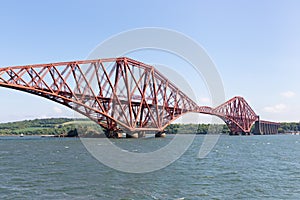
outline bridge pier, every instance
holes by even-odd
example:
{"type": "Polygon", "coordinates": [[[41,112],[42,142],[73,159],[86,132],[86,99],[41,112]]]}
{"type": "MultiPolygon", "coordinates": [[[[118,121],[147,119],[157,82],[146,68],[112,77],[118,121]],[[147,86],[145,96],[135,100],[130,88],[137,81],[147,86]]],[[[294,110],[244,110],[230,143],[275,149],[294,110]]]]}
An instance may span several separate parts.
{"type": "Polygon", "coordinates": [[[157,138],[160,137],[166,137],[166,135],[165,131],[161,131],[155,134],[156,139],[157,138]]]}
{"type": "Polygon", "coordinates": [[[130,134],[126,133],[126,138],[142,138],[146,136],[146,135],[145,131],[140,131],[138,132],[133,132],[130,134]]]}
{"type": "Polygon", "coordinates": [[[118,130],[116,131],[117,130],[112,130],[106,129],[105,131],[104,129],[104,134],[105,134],[107,138],[121,138],[123,134],[118,130]]]}
{"type": "MultiPolygon", "coordinates": [[[[121,130],[116,130],[118,131],[112,130],[105,130],[104,132],[107,138],[116,138],[114,139],[122,138],[123,136],[123,134],[121,130]]],[[[138,132],[134,132],[126,133],[126,138],[142,138],[146,136],[146,132],[144,131],[140,131],[138,132]]]]}
{"type": "Polygon", "coordinates": [[[277,123],[265,121],[264,121],[259,120],[255,122],[255,126],[254,133],[256,135],[265,135],[274,134],[278,134],[278,129],[280,125],[281,124],[277,123]]]}
{"type": "Polygon", "coordinates": [[[245,135],[246,136],[251,134],[248,132],[233,132],[235,133],[231,132],[230,131],[229,135],[234,136],[245,135]]]}

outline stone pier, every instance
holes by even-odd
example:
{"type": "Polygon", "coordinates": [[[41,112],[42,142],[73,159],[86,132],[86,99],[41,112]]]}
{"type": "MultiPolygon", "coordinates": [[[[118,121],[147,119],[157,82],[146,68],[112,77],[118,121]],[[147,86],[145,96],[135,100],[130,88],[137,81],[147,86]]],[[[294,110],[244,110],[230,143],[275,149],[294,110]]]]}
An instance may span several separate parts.
{"type": "Polygon", "coordinates": [[[155,134],[155,136],[156,138],[161,137],[166,137],[166,133],[163,131],[164,132],[159,132],[155,134]]]}
{"type": "Polygon", "coordinates": [[[146,136],[146,135],[145,131],[140,131],[138,132],[126,133],[126,138],[142,138],[146,136]]]}
{"type": "Polygon", "coordinates": [[[278,134],[278,129],[280,125],[280,123],[271,122],[259,120],[255,122],[254,134],[259,135],[265,135],[274,134],[278,134]]]}

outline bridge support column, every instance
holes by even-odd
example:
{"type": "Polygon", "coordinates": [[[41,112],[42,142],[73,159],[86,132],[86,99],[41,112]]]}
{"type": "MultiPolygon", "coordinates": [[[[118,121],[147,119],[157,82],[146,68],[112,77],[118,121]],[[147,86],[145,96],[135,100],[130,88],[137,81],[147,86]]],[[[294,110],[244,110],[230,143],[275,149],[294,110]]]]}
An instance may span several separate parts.
{"type": "Polygon", "coordinates": [[[106,129],[104,132],[107,138],[121,138],[122,137],[122,133],[119,131],[112,130],[106,129]]]}
{"type": "Polygon", "coordinates": [[[146,135],[145,131],[141,131],[139,132],[135,132],[129,133],[131,134],[126,133],[126,138],[142,138],[146,136],[146,135]]]}
{"type": "Polygon", "coordinates": [[[166,137],[166,135],[165,131],[161,131],[163,132],[159,132],[155,134],[155,136],[156,138],[161,137],[166,137]]]}
{"type": "Polygon", "coordinates": [[[265,135],[274,134],[278,134],[278,129],[280,125],[279,123],[264,121],[259,121],[259,120],[255,122],[255,125],[254,134],[259,135],[265,135]]]}
{"type": "Polygon", "coordinates": [[[262,135],[263,133],[261,130],[261,125],[259,120],[257,121],[255,121],[255,124],[254,127],[255,125],[254,130],[254,134],[257,135],[262,135]]]}
{"type": "Polygon", "coordinates": [[[248,132],[242,132],[241,135],[243,135],[247,136],[252,135],[248,132]]]}

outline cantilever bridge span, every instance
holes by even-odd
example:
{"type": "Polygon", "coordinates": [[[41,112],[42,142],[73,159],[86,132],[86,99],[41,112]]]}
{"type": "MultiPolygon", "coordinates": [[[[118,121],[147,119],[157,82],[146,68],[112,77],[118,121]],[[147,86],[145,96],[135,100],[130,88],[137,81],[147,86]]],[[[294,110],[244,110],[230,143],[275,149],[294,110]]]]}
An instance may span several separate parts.
{"type": "MultiPolygon", "coordinates": [[[[155,131],[162,132],[171,123],[185,113],[192,112],[214,115],[219,117],[226,123],[233,134],[242,133],[249,133],[253,123],[260,119],[242,97],[235,97],[215,108],[203,106],[199,106],[152,66],[124,57],[120,58],[115,58],[42,64],[1,68],[0,71],[0,86],[22,91],[43,97],[64,105],[86,116],[104,128],[108,137],[116,137],[120,130],[127,132],[155,131]]],[[[263,129],[277,132],[278,124],[264,121],[260,123],[260,128],[266,125],[273,128],[263,129]]]]}

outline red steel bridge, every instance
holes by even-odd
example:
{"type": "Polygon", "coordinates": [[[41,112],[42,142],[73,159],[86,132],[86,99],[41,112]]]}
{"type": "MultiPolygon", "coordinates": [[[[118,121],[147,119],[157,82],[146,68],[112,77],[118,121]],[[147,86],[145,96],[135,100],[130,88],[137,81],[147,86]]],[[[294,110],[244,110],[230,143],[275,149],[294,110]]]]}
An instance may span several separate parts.
{"type": "Polygon", "coordinates": [[[204,106],[199,106],[152,66],[151,66],[126,57],[114,58],[42,64],[31,65],[0,68],[0,86],[26,92],[46,98],[68,107],[86,116],[104,128],[108,137],[117,137],[119,131],[140,133],[146,131],[155,131],[161,134],[167,126],[182,115],[191,112],[213,115],[220,117],[228,126],[232,134],[249,133],[254,122],[259,123],[255,131],[259,134],[276,134],[279,124],[265,121],[260,121],[258,116],[242,97],[235,97],[215,108],[204,106]]]}

